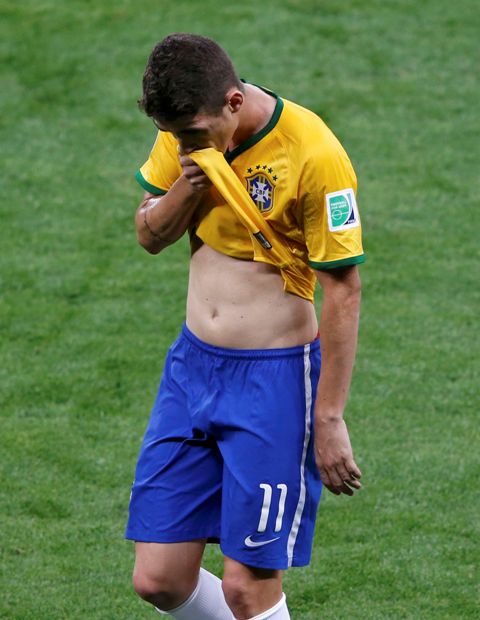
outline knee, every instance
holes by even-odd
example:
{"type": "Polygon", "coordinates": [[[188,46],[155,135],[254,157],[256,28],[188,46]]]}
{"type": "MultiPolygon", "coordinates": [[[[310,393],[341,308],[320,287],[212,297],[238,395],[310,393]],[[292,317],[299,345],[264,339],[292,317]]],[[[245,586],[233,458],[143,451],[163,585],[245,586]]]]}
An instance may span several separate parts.
{"type": "Polygon", "coordinates": [[[225,599],[228,605],[237,617],[249,617],[250,611],[256,602],[256,593],[251,581],[240,574],[225,574],[222,583],[222,587],[225,599]]]}
{"type": "Polygon", "coordinates": [[[222,585],[225,600],[236,618],[251,618],[274,606],[282,596],[282,571],[274,569],[264,569],[249,567],[226,558],[224,575],[222,585]]]}
{"type": "Polygon", "coordinates": [[[189,578],[186,576],[181,580],[175,579],[174,581],[167,573],[154,575],[135,569],[133,573],[132,580],[134,589],[141,598],[162,610],[172,609],[179,606],[189,597],[196,587],[196,577],[189,578]]]}
{"type": "Polygon", "coordinates": [[[155,597],[163,592],[167,591],[167,583],[163,584],[160,580],[151,578],[151,577],[138,571],[134,571],[132,578],[133,587],[138,596],[143,599],[150,602],[155,597]]]}

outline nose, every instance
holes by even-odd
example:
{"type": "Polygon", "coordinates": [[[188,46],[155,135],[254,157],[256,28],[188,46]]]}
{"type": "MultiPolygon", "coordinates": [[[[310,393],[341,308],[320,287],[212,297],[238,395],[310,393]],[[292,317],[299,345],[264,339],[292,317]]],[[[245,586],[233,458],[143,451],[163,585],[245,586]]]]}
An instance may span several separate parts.
{"type": "Polygon", "coordinates": [[[212,144],[208,143],[204,143],[200,144],[198,143],[196,144],[189,144],[188,146],[183,144],[179,144],[179,150],[180,154],[187,155],[193,152],[194,151],[212,147],[212,144]]]}
{"type": "Polygon", "coordinates": [[[211,138],[207,136],[203,137],[197,136],[185,136],[183,137],[176,137],[179,143],[180,151],[184,154],[188,154],[196,150],[203,149],[208,147],[213,146],[213,142],[211,138]]]}

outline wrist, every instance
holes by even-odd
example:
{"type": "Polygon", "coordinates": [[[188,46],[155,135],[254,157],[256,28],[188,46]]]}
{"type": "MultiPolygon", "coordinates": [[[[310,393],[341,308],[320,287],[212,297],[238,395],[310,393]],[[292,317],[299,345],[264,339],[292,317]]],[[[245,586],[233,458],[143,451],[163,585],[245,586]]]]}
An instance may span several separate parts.
{"type": "Polygon", "coordinates": [[[318,424],[338,424],[343,422],[343,411],[317,411],[315,414],[315,422],[318,424]]]}

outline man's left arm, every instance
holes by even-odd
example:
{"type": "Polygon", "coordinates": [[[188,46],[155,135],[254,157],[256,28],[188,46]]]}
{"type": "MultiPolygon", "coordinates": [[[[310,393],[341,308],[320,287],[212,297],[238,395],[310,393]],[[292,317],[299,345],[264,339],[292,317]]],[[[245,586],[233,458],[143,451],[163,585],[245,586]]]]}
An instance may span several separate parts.
{"type": "Polygon", "coordinates": [[[359,480],[361,473],[354,460],[348,432],[343,416],[349,390],[356,351],[361,293],[361,284],[357,265],[316,272],[317,278],[323,290],[323,297],[320,320],[320,334],[322,361],[320,377],[315,407],[315,457],[322,481],[331,492],[338,495],[342,494],[353,495],[355,489],[362,488],[359,480]]]}

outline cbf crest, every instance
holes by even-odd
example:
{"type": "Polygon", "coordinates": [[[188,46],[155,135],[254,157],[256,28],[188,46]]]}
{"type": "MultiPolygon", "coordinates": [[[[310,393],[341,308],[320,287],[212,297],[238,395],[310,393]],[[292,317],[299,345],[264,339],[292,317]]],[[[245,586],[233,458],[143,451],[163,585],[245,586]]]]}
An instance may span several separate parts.
{"type": "Polygon", "coordinates": [[[255,172],[246,178],[247,184],[247,190],[252,199],[261,213],[265,213],[271,211],[274,205],[274,195],[275,185],[273,179],[277,179],[276,175],[272,178],[269,174],[274,171],[265,165],[263,166],[259,165],[254,169],[249,167],[248,172],[255,172]]]}

